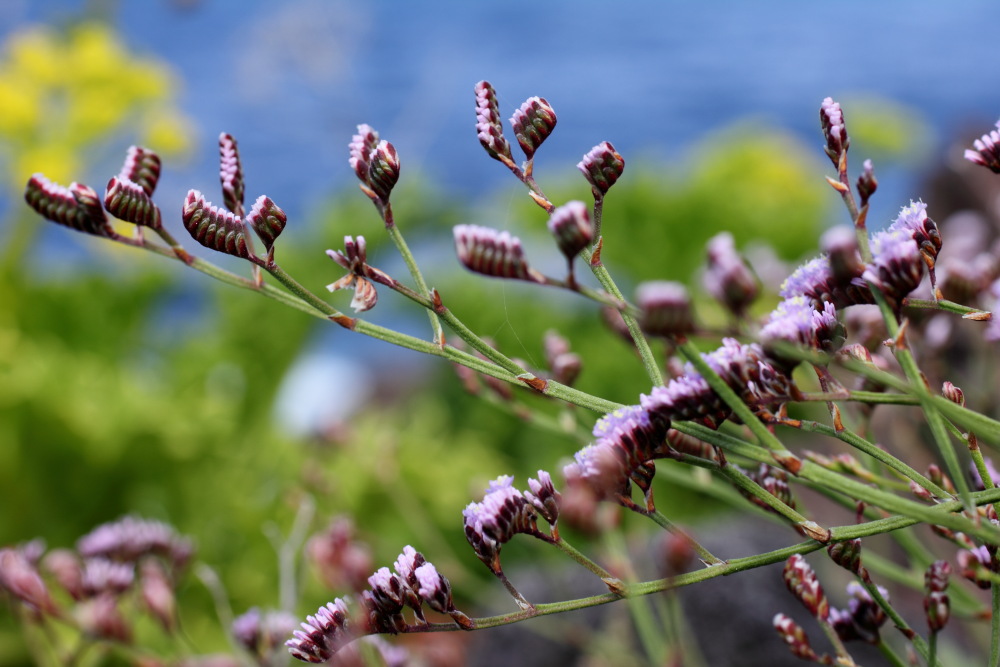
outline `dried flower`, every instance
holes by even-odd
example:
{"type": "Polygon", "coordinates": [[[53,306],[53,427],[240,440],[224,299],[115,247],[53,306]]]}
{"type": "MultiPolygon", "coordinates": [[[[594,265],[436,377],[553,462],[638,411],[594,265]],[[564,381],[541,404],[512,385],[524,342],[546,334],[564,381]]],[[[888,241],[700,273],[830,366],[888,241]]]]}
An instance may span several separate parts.
{"type": "Polygon", "coordinates": [[[354,639],[348,614],[348,610],[345,600],[338,598],[319,609],[314,616],[307,616],[306,621],[301,624],[302,629],[294,631],[293,637],[285,643],[292,656],[305,662],[320,663],[330,660],[339,649],[354,639]]]}
{"type": "Polygon", "coordinates": [[[829,604],[822,587],[812,569],[800,554],[794,554],[786,562],[783,572],[784,581],[789,590],[815,617],[821,620],[827,619],[829,612],[829,604]]]}
{"type": "Polygon", "coordinates": [[[595,198],[602,198],[621,176],[625,166],[625,161],[610,142],[604,141],[591,149],[576,166],[578,168],[591,186],[595,198]]]}
{"type": "Polygon", "coordinates": [[[158,229],[162,227],[160,211],[140,184],[113,176],[108,183],[104,199],[104,205],[109,213],[119,219],[138,225],[158,229]]]}
{"type": "Polygon", "coordinates": [[[1000,120],[996,125],[997,128],[982,136],[973,143],[974,149],[966,149],[964,153],[964,158],[972,163],[986,167],[995,173],[1000,173],[1000,120]]]}
{"type": "Polygon", "coordinates": [[[564,254],[570,263],[585,248],[589,245],[593,238],[593,227],[591,223],[587,207],[582,201],[571,201],[553,210],[551,214],[547,225],[550,232],[555,238],[560,251],[564,254]]]}
{"type": "Polygon", "coordinates": [[[287,216],[284,211],[273,202],[269,197],[262,195],[257,200],[246,217],[246,221],[264,244],[266,250],[270,253],[276,239],[284,229],[287,222],[287,216]]]}
{"type": "Polygon", "coordinates": [[[390,285],[394,282],[383,272],[367,265],[366,242],[364,236],[358,236],[356,240],[349,236],[344,236],[345,252],[327,250],[326,254],[350,273],[325,287],[331,292],[347,288],[354,287],[354,296],[350,305],[357,313],[369,310],[377,304],[377,292],[371,279],[390,285]]]}
{"type": "Polygon", "coordinates": [[[694,319],[689,295],[685,286],[680,283],[668,281],[649,281],[640,284],[636,291],[636,303],[641,312],[639,320],[643,330],[651,335],[669,337],[683,336],[694,331],[694,319]]]}
{"type": "Polygon", "coordinates": [[[503,129],[498,109],[498,103],[495,91],[487,81],[480,81],[475,85],[476,105],[476,131],[481,144],[490,156],[510,166],[514,166],[510,146],[503,134],[503,129]]]}
{"type": "Polygon", "coordinates": [[[183,224],[193,238],[204,246],[217,251],[246,259],[255,258],[249,246],[245,228],[241,219],[233,213],[210,204],[198,190],[190,190],[186,197],[182,211],[183,224]]]}
{"type": "Polygon", "coordinates": [[[38,213],[48,220],[88,234],[109,238],[118,237],[107,220],[97,195],[91,188],[74,182],[67,188],[50,181],[40,173],[36,173],[29,179],[24,193],[25,201],[38,213]]]}
{"type": "Polygon", "coordinates": [[[552,132],[557,122],[556,114],[549,103],[543,98],[533,96],[523,103],[510,120],[515,136],[525,155],[529,160],[533,158],[535,152],[552,132]]]}
{"type": "Polygon", "coordinates": [[[236,140],[230,134],[222,133],[219,137],[220,163],[220,177],[224,206],[238,217],[244,217],[244,184],[242,168],[236,140]]]}
{"type": "Polygon", "coordinates": [[[543,282],[543,278],[529,267],[524,255],[520,240],[505,231],[501,232],[490,228],[468,224],[456,225],[453,231],[458,257],[462,264],[470,270],[487,276],[525,280],[535,282],[543,282]]]}
{"type": "Polygon", "coordinates": [[[707,246],[707,257],[708,263],[702,279],[703,285],[708,292],[738,318],[743,317],[748,307],[758,296],[760,287],[757,279],[741,256],[737,253],[732,234],[723,231],[709,240],[707,246]]]}

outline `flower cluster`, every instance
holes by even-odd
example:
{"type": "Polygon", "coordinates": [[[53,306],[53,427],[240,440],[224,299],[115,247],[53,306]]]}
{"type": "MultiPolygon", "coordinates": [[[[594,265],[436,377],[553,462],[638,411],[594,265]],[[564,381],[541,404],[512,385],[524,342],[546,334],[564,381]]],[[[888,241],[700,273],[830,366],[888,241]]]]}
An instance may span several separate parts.
{"type": "Polygon", "coordinates": [[[454,607],[450,584],[422,554],[410,546],[406,546],[394,565],[395,573],[386,567],[381,568],[368,578],[369,589],[361,592],[355,613],[351,614],[347,598],[338,598],[320,608],[315,615],[308,616],[301,626],[286,643],[290,653],[299,660],[314,663],[327,662],[342,648],[360,636],[376,633],[396,633],[408,631],[415,626],[402,615],[405,608],[412,609],[417,626],[427,626],[423,608],[424,603],[433,611],[450,616],[458,627],[469,629],[472,625],[470,619],[454,607]]]}

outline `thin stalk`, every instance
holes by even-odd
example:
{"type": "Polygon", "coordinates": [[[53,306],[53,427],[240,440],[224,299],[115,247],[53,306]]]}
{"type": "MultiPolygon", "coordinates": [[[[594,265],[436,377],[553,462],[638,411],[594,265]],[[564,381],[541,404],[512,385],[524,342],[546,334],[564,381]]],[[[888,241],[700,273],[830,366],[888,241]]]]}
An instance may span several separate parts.
{"type": "Polygon", "coordinates": [[[833,392],[802,393],[797,400],[805,402],[845,401],[874,404],[919,405],[919,399],[908,394],[875,392],[871,391],[850,390],[846,396],[833,392]]]}
{"type": "Polygon", "coordinates": [[[572,558],[575,561],[605,581],[617,580],[613,575],[596,563],[584,555],[563,538],[560,537],[550,542],[555,546],[572,558]]]}
{"type": "MultiPolygon", "coordinates": [[[[404,261],[418,289],[419,293],[426,297],[430,298],[430,291],[417,263],[402,234],[394,223],[391,205],[387,200],[383,206],[375,203],[385,224],[386,230],[404,261]]],[[[443,332],[440,321],[435,313],[431,310],[428,314],[433,333],[433,339],[440,343],[444,342],[443,332]]]]}
{"type": "Polygon", "coordinates": [[[951,494],[897,458],[878,447],[874,444],[849,430],[838,431],[830,426],[816,422],[802,420],[797,427],[804,431],[819,433],[836,438],[869,455],[904,477],[914,482],[938,498],[951,499],[951,494]]]}
{"type": "Polygon", "coordinates": [[[876,646],[892,667],[908,667],[907,663],[894,651],[888,643],[881,639],[876,646]]]}
{"type": "Polygon", "coordinates": [[[915,299],[907,297],[903,299],[902,304],[905,307],[939,310],[950,312],[962,315],[977,314],[987,314],[989,311],[967,306],[943,299],[939,301],[920,299],[915,299]]]}
{"type": "Polygon", "coordinates": [[[991,645],[990,652],[989,667],[996,667],[1000,666],[1000,584],[994,583],[991,586],[992,607],[991,624],[991,645]]]}
{"type": "Polygon", "coordinates": [[[672,534],[686,541],[697,554],[700,559],[708,566],[713,566],[725,562],[715,556],[704,547],[686,532],[668,519],[665,515],[658,511],[654,510],[645,514],[660,526],[672,534]]]}
{"type": "MultiPolygon", "coordinates": [[[[877,586],[869,578],[859,577],[860,582],[875,602],[893,622],[897,629],[912,642],[913,646],[924,659],[929,661],[932,652],[923,638],[912,629],[889,602],[882,595],[877,586]]],[[[931,642],[934,642],[934,633],[931,633],[931,642]]]]}

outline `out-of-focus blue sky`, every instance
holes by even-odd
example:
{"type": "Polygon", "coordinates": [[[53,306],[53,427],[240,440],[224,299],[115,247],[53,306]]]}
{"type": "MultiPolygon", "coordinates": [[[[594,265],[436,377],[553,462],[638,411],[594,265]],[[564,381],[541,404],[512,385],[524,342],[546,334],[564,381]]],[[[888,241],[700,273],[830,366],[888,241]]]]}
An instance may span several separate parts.
{"type": "MultiPolygon", "coordinates": [[[[989,0],[942,2],[799,1],[682,3],[647,0],[632,2],[539,2],[532,0],[486,3],[451,0],[349,2],[345,0],[146,0],[90,4],[106,8],[132,49],[168,60],[184,80],[181,106],[198,122],[199,141],[188,165],[167,165],[160,196],[182,197],[187,188],[215,189],[217,133],[228,130],[238,138],[247,171],[248,198],[265,191],[296,217],[312,211],[333,188],[350,184],[346,145],[357,123],[368,122],[399,148],[404,170],[419,168],[431,174],[447,193],[482,193],[513,182],[502,167],[484,157],[473,130],[473,85],[488,78],[498,91],[505,117],[530,95],[545,96],[559,113],[559,127],[537,158],[540,173],[567,175],[584,152],[602,140],[611,140],[626,158],[658,156],[681,160],[686,149],[713,129],[752,115],[793,131],[819,146],[817,111],[821,99],[875,92],[925,112],[935,129],[946,131],[971,120],[985,131],[1000,113],[1000,57],[987,29],[997,18],[997,5],[989,0]]],[[[0,4],[0,34],[32,22],[58,23],[79,14],[88,3],[69,0],[6,0],[0,4]]]]}

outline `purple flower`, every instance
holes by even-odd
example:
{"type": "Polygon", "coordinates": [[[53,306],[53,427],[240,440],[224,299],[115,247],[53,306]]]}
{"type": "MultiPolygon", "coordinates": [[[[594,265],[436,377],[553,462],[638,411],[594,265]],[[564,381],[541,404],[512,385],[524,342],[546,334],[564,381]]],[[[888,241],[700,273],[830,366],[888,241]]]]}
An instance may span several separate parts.
{"type": "Polygon", "coordinates": [[[261,612],[258,608],[254,607],[233,620],[230,630],[232,635],[240,644],[254,655],[267,658],[272,650],[286,637],[295,630],[296,620],[291,614],[283,611],[273,611],[261,612]]]}
{"type": "Polygon", "coordinates": [[[873,258],[872,262],[865,270],[862,278],[879,287],[892,304],[898,309],[901,302],[919,283],[923,275],[924,264],[917,241],[913,237],[911,233],[901,228],[878,233],[872,238],[871,247],[873,258]]]}
{"type": "Polygon", "coordinates": [[[825,151],[835,166],[839,167],[842,156],[848,150],[850,142],[847,134],[842,110],[839,104],[828,97],[822,101],[820,112],[821,125],[826,144],[825,151]]]}
{"type": "Polygon", "coordinates": [[[450,584],[447,579],[438,573],[434,565],[428,562],[416,569],[415,573],[418,583],[417,593],[422,600],[426,602],[436,612],[447,614],[455,610],[450,584]]]}
{"type": "Polygon", "coordinates": [[[558,518],[561,495],[555,488],[549,473],[540,469],[537,474],[537,479],[529,477],[528,482],[529,491],[524,492],[524,496],[535,508],[539,515],[543,517],[550,525],[554,526],[558,518]]]}
{"type": "Polygon", "coordinates": [[[314,616],[307,616],[306,621],[301,624],[302,629],[294,631],[293,637],[285,643],[292,656],[305,662],[320,663],[330,660],[339,649],[354,639],[348,614],[346,603],[343,599],[338,598],[319,609],[314,616]]]}
{"type": "Polygon", "coordinates": [[[92,596],[107,592],[119,595],[131,586],[135,578],[134,564],[130,562],[116,562],[103,557],[87,558],[83,564],[81,580],[82,589],[85,595],[92,596]]]}
{"type": "Polygon", "coordinates": [[[783,364],[786,370],[790,371],[798,362],[793,358],[787,359],[782,356],[780,350],[775,350],[775,343],[782,342],[830,352],[837,348],[844,338],[842,326],[836,316],[836,310],[831,302],[825,302],[821,310],[817,310],[805,297],[799,296],[786,299],[772,312],[759,334],[762,345],[769,357],[783,364]]]}
{"type": "Polygon", "coordinates": [[[84,558],[103,557],[115,560],[135,562],[143,556],[150,554],[167,558],[176,567],[183,567],[193,554],[193,546],[188,539],[178,535],[171,526],[163,522],[141,519],[131,516],[126,516],[118,520],[100,525],[77,541],[77,550],[84,558]]]}
{"type": "Polygon", "coordinates": [[[574,462],[564,467],[564,475],[569,483],[580,481],[588,487],[597,500],[613,499],[619,496],[628,497],[630,487],[629,472],[622,459],[623,450],[617,449],[606,440],[601,440],[596,443],[590,444],[574,454],[574,462]]]}
{"type": "Polygon", "coordinates": [[[829,256],[824,254],[810,260],[796,269],[785,281],[781,287],[779,294],[784,298],[803,296],[812,301],[814,308],[822,308],[824,303],[829,302],[839,309],[852,305],[874,303],[873,297],[868,286],[861,277],[856,277],[846,282],[839,281],[834,277],[829,256]]]}
{"type": "Polygon", "coordinates": [[[326,287],[330,292],[353,287],[355,292],[350,306],[357,312],[368,311],[376,305],[378,296],[372,280],[389,285],[393,285],[393,280],[382,271],[366,264],[366,242],[364,236],[358,236],[356,240],[349,236],[344,236],[345,250],[342,252],[327,249],[326,254],[349,273],[326,287]]]}
{"type": "Polygon", "coordinates": [[[367,124],[357,125],[357,131],[349,145],[349,164],[361,182],[363,186],[369,186],[370,181],[369,172],[369,157],[371,153],[379,144],[379,134],[367,124]]]}

